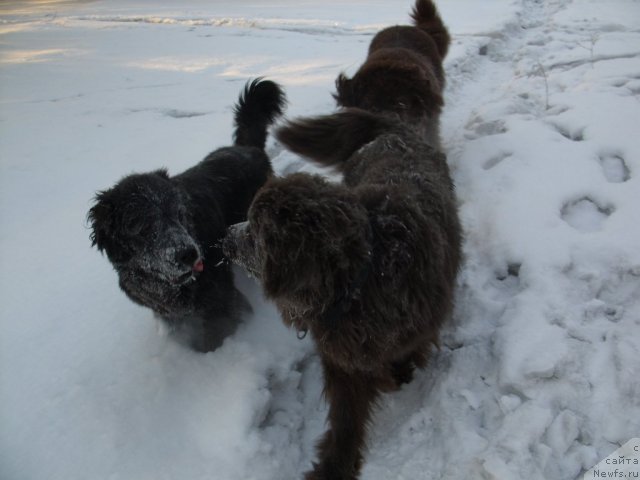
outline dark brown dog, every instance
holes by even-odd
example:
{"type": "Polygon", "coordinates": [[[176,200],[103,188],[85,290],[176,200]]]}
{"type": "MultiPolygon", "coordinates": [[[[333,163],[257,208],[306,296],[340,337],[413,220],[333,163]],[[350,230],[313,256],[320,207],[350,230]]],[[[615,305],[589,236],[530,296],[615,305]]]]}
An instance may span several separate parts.
{"type": "Polygon", "coordinates": [[[393,27],[380,32],[373,40],[368,59],[351,81],[340,75],[336,99],[346,108],[336,114],[291,122],[277,133],[280,139],[288,148],[326,165],[335,165],[344,175],[343,183],[331,183],[318,176],[299,174],[269,181],[257,194],[249,210],[248,222],[231,228],[222,246],[226,254],[262,281],[266,295],[275,301],[286,323],[303,332],[310,332],[320,355],[324,371],[325,393],[329,403],[329,428],[318,446],[319,461],[306,476],[307,480],[353,480],[359,477],[367,424],[376,398],[383,392],[390,391],[412,380],[414,367],[425,367],[431,344],[437,344],[439,328],[451,313],[455,280],[460,261],[461,233],[453,188],[445,156],[438,151],[438,117],[442,104],[442,58],[448,46],[448,34],[430,0],[417,0],[413,15],[417,27],[393,27]]]}
{"type": "Polygon", "coordinates": [[[397,26],[385,29],[376,35],[370,45],[367,59],[351,80],[342,74],[337,78],[337,93],[335,97],[340,105],[346,107],[358,107],[374,112],[402,112],[421,117],[427,112],[438,113],[443,105],[442,91],[444,84],[444,73],[442,61],[448,50],[450,38],[448,33],[437,13],[435,5],[430,1],[417,1],[412,14],[416,27],[406,26],[397,26]]]}

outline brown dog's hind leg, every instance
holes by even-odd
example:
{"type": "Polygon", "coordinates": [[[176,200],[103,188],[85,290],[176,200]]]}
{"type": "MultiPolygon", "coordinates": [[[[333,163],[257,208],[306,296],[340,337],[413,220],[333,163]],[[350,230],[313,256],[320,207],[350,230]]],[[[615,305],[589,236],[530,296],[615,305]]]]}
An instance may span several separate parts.
{"type": "Polygon", "coordinates": [[[371,415],[372,408],[379,393],[378,380],[363,373],[349,374],[323,360],[325,383],[325,395],[329,404],[329,429],[318,444],[318,463],[314,463],[314,469],[306,474],[305,480],[357,480],[363,459],[362,450],[365,441],[366,427],[371,415]]]}

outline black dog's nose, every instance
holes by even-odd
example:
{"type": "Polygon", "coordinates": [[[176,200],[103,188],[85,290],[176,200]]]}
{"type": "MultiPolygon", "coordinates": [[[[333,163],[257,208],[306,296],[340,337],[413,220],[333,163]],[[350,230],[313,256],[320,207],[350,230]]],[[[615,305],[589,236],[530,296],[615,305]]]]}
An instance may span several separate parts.
{"type": "Polygon", "coordinates": [[[190,267],[195,264],[199,257],[199,253],[195,247],[187,247],[180,250],[176,253],[176,262],[190,267]]]}

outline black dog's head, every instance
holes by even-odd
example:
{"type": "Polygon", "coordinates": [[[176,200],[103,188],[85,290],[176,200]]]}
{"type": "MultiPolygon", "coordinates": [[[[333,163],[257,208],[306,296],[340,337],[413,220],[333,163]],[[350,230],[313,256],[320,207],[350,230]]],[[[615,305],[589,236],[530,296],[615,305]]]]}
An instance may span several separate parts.
{"type": "Polygon", "coordinates": [[[258,192],[249,211],[248,222],[231,227],[223,243],[223,251],[233,261],[242,266],[261,281],[266,294],[269,298],[283,300],[301,309],[331,303],[335,296],[347,289],[369,257],[371,248],[367,234],[368,218],[366,210],[342,186],[332,184],[318,176],[300,173],[279,179],[273,179],[258,192]]]}
{"type": "Polygon", "coordinates": [[[204,268],[201,247],[194,236],[192,221],[189,215],[188,200],[180,189],[176,187],[163,169],[152,173],[130,175],[124,178],[112,188],[97,194],[95,204],[89,212],[88,219],[92,228],[91,241],[100,251],[105,252],[119,275],[120,286],[133,300],[162,314],[170,314],[177,310],[183,310],[189,306],[190,286],[196,277],[204,268]]]}

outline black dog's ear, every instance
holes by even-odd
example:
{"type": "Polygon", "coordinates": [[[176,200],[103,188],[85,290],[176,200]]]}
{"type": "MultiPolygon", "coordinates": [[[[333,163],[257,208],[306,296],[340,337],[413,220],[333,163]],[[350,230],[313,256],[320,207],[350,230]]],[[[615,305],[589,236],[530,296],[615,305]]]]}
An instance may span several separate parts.
{"type": "Polygon", "coordinates": [[[110,199],[110,191],[104,191],[98,193],[95,198],[96,203],[89,211],[87,218],[91,225],[92,231],[90,238],[92,242],[92,246],[97,246],[98,250],[102,251],[106,248],[109,236],[113,228],[114,218],[113,220],[114,207],[110,199]]]}
{"type": "Polygon", "coordinates": [[[340,74],[337,78],[335,82],[337,92],[333,96],[339,106],[348,107],[357,106],[355,96],[353,85],[353,80],[348,78],[345,74],[340,74]]]}
{"type": "Polygon", "coordinates": [[[154,174],[165,179],[169,179],[170,178],[168,172],[166,168],[162,168],[153,172],[153,174],[154,174]]]}

